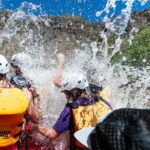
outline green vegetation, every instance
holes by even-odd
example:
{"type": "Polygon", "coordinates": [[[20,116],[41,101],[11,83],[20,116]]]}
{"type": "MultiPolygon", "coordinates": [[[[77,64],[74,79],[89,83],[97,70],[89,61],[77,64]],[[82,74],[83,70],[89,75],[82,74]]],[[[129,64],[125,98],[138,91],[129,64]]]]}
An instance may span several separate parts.
{"type": "Polygon", "coordinates": [[[115,56],[112,57],[112,63],[119,63],[119,62],[123,65],[128,65],[138,67],[142,67],[150,65],[150,27],[147,28],[142,30],[135,36],[135,37],[132,42],[132,45],[127,45],[122,47],[123,51],[116,53],[115,56]]]}

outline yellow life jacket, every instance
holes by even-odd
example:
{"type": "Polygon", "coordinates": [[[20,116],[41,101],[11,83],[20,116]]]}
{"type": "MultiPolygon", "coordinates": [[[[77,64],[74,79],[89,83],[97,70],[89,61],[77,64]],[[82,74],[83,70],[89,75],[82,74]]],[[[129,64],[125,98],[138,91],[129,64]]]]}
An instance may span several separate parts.
{"type": "Polygon", "coordinates": [[[0,147],[5,147],[14,144],[19,140],[19,136],[21,131],[21,126],[23,122],[23,120],[24,114],[27,109],[29,104],[28,100],[24,94],[20,89],[14,88],[0,88],[0,147]]]}
{"type": "MultiPolygon", "coordinates": [[[[83,128],[91,127],[95,127],[97,121],[103,118],[103,116],[104,116],[112,110],[111,107],[110,107],[102,100],[100,99],[96,101],[89,105],[84,105],[72,106],[72,111],[74,122],[74,132],[75,132],[83,128]]],[[[103,97],[102,96],[106,98],[106,95],[105,95],[108,91],[104,87],[104,90],[100,92],[99,91],[99,96],[103,97]],[[104,92],[107,91],[106,93],[104,92]]],[[[82,148],[85,146],[83,146],[77,141],[75,141],[75,145],[82,148]]]]}

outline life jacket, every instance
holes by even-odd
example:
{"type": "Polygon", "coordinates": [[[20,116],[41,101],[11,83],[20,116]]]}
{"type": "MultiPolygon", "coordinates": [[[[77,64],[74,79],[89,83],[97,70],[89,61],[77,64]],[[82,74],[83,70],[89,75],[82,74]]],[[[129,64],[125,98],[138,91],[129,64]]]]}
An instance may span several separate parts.
{"type": "MultiPolygon", "coordinates": [[[[90,104],[86,105],[79,105],[75,102],[74,102],[70,104],[72,109],[72,115],[74,127],[73,128],[74,131],[72,132],[75,132],[83,128],[91,127],[95,127],[96,126],[96,122],[101,119],[112,110],[112,109],[109,103],[100,96],[106,97],[104,91],[100,92],[99,91],[99,96],[93,101],[90,104]]],[[[78,147],[80,148],[84,148],[84,146],[77,141],[78,140],[73,139],[73,143],[78,147]]]]}
{"type": "Polygon", "coordinates": [[[14,88],[0,88],[0,147],[5,147],[17,143],[19,140],[22,128],[23,120],[25,111],[26,111],[29,105],[28,99],[26,97],[24,93],[20,89],[14,88]]]}
{"type": "Polygon", "coordinates": [[[10,80],[10,82],[11,84],[16,86],[17,88],[22,89],[27,87],[30,88],[31,86],[31,85],[26,79],[26,78],[21,75],[14,75],[16,76],[12,76],[10,80]]]}
{"type": "MultiPolygon", "coordinates": [[[[20,138],[19,142],[20,144],[19,148],[20,147],[25,147],[26,149],[26,150],[30,148],[28,148],[29,146],[29,140],[31,140],[30,132],[31,128],[31,119],[29,113],[28,115],[28,111],[26,111],[26,113],[24,115],[24,124],[20,138]]],[[[22,90],[24,88],[30,88],[31,86],[31,85],[27,80],[25,77],[24,78],[20,72],[19,74],[17,74],[11,77],[10,82],[13,85],[18,88],[22,90]]]]}

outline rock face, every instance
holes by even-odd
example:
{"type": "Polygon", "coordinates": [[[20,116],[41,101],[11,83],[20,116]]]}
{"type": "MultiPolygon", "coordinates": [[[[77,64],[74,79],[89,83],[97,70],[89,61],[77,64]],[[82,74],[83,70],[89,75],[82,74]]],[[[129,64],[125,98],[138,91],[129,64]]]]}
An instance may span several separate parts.
{"type": "MultiPolygon", "coordinates": [[[[73,49],[85,49],[85,42],[87,45],[94,41],[96,41],[98,46],[101,45],[102,40],[99,35],[101,30],[103,30],[105,26],[103,23],[99,23],[93,24],[89,22],[83,20],[79,17],[63,16],[44,16],[37,20],[36,21],[32,18],[20,19],[14,19],[12,16],[13,12],[9,11],[0,12],[0,30],[2,39],[0,42],[0,52],[4,54],[9,57],[14,53],[19,51],[23,51],[27,47],[36,48],[33,46],[37,45],[37,49],[43,47],[44,51],[49,52],[56,52],[62,51],[68,55],[71,55],[73,49]],[[33,37],[28,38],[31,32],[33,37]],[[11,33],[11,36],[7,37],[6,35],[11,33]]],[[[127,58],[127,60],[132,59],[137,59],[137,55],[141,55],[139,54],[144,52],[143,57],[139,56],[140,60],[145,62],[145,57],[147,54],[150,61],[148,52],[149,50],[148,42],[149,37],[150,15],[150,10],[146,10],[133,13],[131,17],[133,19],[128,23],[128,27],[126,29],[126,33],[121,37],[124,39],[123,45],[121,48],[122,52],[121,56],[118,52],[112,59],[112,62],[117,62],[121,61],[124,54],[127,58]],[[133,45],[129,45],[128,40],[130,34],[133,27],[139,29],[139,32],[133,41],[133,45]],[[135,52],[136,56],[132,53],[133,50],[135,52]],[[142,37],[142,42],[137,42],[141,40],[142,37]],[[133,54],[131,58],[131,53],[133,54]],[[140,45],[140,50],[139,48],[140,45]]],[[[115,36],[111,34],[108,40],[110,43],[108,44],[113,44],[115,36]]],[[[133,65],[138,66],[138,64],[131,62],[133,61],[129,61],[121,64],[129,64],[133,65]]],[[[139,66],[145,65],[150,63],[146,63],[139,66]]]]}
{"type": "Polygon", "coordinates": [[[28,46],[30,41],[30,47],[34,43],[36,42],[37,44],[41,46],[41,43],[44,47],[45,51],[49,51],[49,48],[54,48],[57,44],[57,51],[63,51],[67,53],[71,51],[70,50],[81,47],[82,43],[89,43],[93,41],[98,41],[100,40],[99,36],[99,32],[104,29],[104,24],[93,24],[89,22],[87,22],[83,20],[79,17],[63,16],[57,17],[59,16],[53,16],[43,17],[38,20],[39,21],[34,21],[30,18],[26,20],[20,20],[22,19],[15,20],[10,23],[11,19],[13,12],[9,11],[4,11],[6,12],[0,12],[0,32],[7,32],[3,34],[5,34],[10,32],[11,28],[17,27],[17,32],[10,38],[3,38],[3,41],[1,41],[0,49],[1,53],[5,54],[9,57],[13,53],[24,49],[20,46],[20,40],[23,40],[24,35],[26,34],[30,34],[29,29],[32,33],[32,39],[35,42],[31,43],[31,37],[29,42],[26,37],[24,44],[28,46]]]}
{"type": "Polygon", "coordinates": [[[150,9],[143,11],[139,11],[132,14],[131,16],[135,21],[134,26],[136,24],[137,27],[142,26],[146,27],[150,25],[150,9]]]}

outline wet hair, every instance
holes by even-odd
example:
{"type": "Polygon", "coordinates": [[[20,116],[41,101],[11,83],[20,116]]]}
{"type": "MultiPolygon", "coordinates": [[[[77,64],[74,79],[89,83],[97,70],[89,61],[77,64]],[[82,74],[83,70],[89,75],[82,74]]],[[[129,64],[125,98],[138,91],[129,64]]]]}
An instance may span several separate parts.
{"type": "Polygon", "coordinates": [[[19,66],[15,66],[12,64],[13,69],[15,69],[15,74],[18,75],[22,75],[22,72],[19,66]]]}
{"type": "Polygon", "coordinates": [[[69,91],[65,90],[67,91],[64,91],[66,95],[67,93],[67,96],[72,97],[74,102],[75,101],[81,96],[81,94],[86,92],[86,89],[83,89],[75,88],[69,91]]]}
{"type": "Polygon", "coordinates": [[[6,79],[6,74],[0,74],[0,80],[5,79],[6,79]]]}
{"type": "Polygon", "coordinates": [[[72,93],[73,99],[74,101],[80,97],[82,93],[85,93],[87,91],[84,89],[75,88],[70,91],[72,93]]]}

